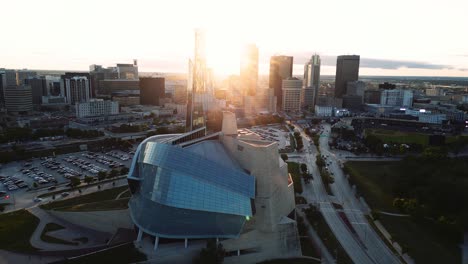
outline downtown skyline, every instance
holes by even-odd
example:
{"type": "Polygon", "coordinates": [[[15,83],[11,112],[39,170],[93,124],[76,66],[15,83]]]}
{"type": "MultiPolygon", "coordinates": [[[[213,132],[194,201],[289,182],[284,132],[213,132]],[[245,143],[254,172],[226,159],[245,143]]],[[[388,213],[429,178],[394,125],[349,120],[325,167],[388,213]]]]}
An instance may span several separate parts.
{"type": "Polygon", "coordinates": [[[259,47],[259,74],[267,74],[269,70],[269,58],[274,55],[294,56],[294,75],[302,75],[304,63],[316,52],[322,57],[322,75],[335,75],[336,55],[361,55],[360,75],[431,76],[468,76],[468,37],[460,33],[468,22],[468,18],[462,15],[468,4],[461,1],[452,0],[442,3],[435,1],[413,1],[409,3],[398,1],[377,4],[371,1],[330,1],[326,3],[315,3],[303,1],[289,1],[286,7],[284,2],[252,3],[245,1],[224,1],[220,3],[213,1],[172,1],[168,3],[154,3],[147,1],[136,1],[130,5],[122,1],[113,2],[101,1],[92,5],[89,0],[72,7],[58,1],[19,1],[5,3],[6,13],[0,19],[3,24],[15,25],[4,28],[3,35],[18,41],[5,41],[0,44],[0,67],[15,68],[86,71],[91,64],[97,63],[106,65],[138,59],[141,72],[187,72],[187,59],[193,56],[193,28],[202,28],[206,31],[207,65],[213,69],[215,74],[239,74],[241,49],[251,42],[259,47]],[[87,14],[81,19],[70,19],[70,13],[87,14]],[[45,10],[46,16],[36,10],[45,10]]]}

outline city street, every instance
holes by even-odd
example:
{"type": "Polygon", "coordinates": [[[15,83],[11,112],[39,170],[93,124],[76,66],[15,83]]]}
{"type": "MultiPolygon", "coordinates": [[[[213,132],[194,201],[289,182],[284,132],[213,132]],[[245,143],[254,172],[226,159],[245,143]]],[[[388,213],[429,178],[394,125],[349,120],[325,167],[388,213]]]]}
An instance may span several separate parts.
{"type": "Polygon", "coordinates": [[[314,177],[310,184],[304,184],[304,191],[303,195],[309,203],[318,205],[326,221],[341,244],[352,260],[356,263],[400,263],[399,259],[393,253],[370,226],[365,215],[369,213],[367,207],[363,206],[355,196],[353,191],[344,176],[340,166],[340,159],[335,156],[329,149],[328,144],[328,136],[330,132],[330,125],[324,124],[324,129],[319,141],[321,154],[329,157],[326,159],[330,172],[334,174],[335,183],[331,184],[331,189],[334,196],[329,196],[324,187],[317,167],[315,161],[317,152],[315,147],[312,142],[299,127],[295,126],[301,133],[306,146],[304,152],[301,154],[303,162],[307,164],[310,171],[314,177]],[[332,204],[333,201],[343,206],[343,211],[352,227],[353,230],[347,225],[332,204]]]}

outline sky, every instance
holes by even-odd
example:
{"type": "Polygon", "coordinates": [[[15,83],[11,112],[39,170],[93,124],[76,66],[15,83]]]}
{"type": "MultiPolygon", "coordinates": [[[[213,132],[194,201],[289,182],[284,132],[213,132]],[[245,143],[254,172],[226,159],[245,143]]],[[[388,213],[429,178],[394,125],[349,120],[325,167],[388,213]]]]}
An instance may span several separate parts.
{"type": "Polygon", "coordinates": [[[294,74],[302,74],[305,61],[315,53],[322,56],[322,75],[334,75],[337,55],[356,54],[361,56],[360,75],[457,76],[468,77],[468,15],[468,0],[395,0],[391,1],[371,0],[329,0],[325,1],[313,0],[225,0],[185,0],[158,1],[154,0],[86,0],[74,1],[52,0],[0,0],[2,8],[0,39],[0,68],[16,68],[66,70],[88,70],[91,63],[110,67],[116,63],[132,63],[132,59],[138,59],[139,70],[145,72],[187,72],[189,59],[194,54],[194,28],[202,28],[206,34],[207,63],[216,74],[238,74],[241,50],[244,45],[254,43],[258,46],[260,55],[259,68],[261,74],[268,73],[270,55],[294,55],[294,74]]]}

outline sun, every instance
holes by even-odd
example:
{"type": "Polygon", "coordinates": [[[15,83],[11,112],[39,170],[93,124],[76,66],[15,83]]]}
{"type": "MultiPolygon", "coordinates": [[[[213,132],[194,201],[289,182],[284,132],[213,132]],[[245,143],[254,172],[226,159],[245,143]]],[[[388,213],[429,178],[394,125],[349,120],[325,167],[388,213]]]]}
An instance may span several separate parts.
{"type": "Polygon", "coordinates": [[[242,46],[242,41],[239,37],[232,33],[219,30],[213,30],[211,31],[207,31],[205,37],[207,67],[211,68],[215,74],[224,75],[239,74],[241,50],[242,46]]]}

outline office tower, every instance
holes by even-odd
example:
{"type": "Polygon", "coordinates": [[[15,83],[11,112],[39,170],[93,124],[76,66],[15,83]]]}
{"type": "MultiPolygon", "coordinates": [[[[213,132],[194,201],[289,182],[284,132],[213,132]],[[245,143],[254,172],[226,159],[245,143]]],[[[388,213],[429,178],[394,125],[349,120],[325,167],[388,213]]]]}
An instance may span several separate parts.
{"type": "Polygon", "coordinates": [[[277,96],[278,110],[282,110],[282,80],[292,77],[293,63],[293,57],[289,56],[272,56],[270,60],[269,88],[273,88],[275,92],[276,98],[277,96]]]}
{"type": "Polygon", "coordinates": [[[64,73],[66,74],[61,76],[61,95],[66,98],[66,103],[74,105],[76,103],[89,101],[91,97],[91,90],[90,75],[87,73],[64,73]]]}
{"type": "Polygon", "coordinates": [[[391,90],[381,90],[381,95],[380,104],[385,105],[392,106],[407,107],[411,107],[413,102],[413,91],[409,90],[398,89],[395,89],[391,90]]]}
{"type": "Polygon", "coordinates": [[[2,110],[5,106],[4,93],[5,88],[6,90],[6,77],[4,73],[0,71],[0,110],[2,110]]]}
{"type": "Polygon", "coordinates": [[[343,107],[352,110],[360,110],[362,106],[363,103],[364,93],[366,86],[364,82],[360,81],[348,81],[347,84],[346,93],[343,97],[343,107]]]}
{"type": "Polygon", "coordinates": [[[205,43],[204,32],[200,30],[195,30],[195,49],[193,62],[189,59],[189,73],[187,87],[187,105],[186,128],[186,132],[195,130],[205,126],[206,119],[203,107],[205,99],[208,95],[206,88],[206,70],[205,47],[205,43]]]}
{"type": "Polygon", "coordinates": [[[5,96],[4,98],[5,89],[12,86],[15,87],[16,85],[16,74],[15,70],[0,68],[0,109],[3,109],[5,106],[5,96]]]}
{"type": "Polygon", "coordinates": [[[0,68],[0,74],[3,75],[3,84],[5,88],[9,86],[16,86],[17,84],[16,71],[11,69],[8,69],[0,68]]]}
{"type": "Polygon", "coordinates": [[[318,93],[320,86],[320,69],[321,61],[319,55],[316,54],[311,57],[310,61],[305,64],[304,69],[304,80],[303,103],[303,107],[309,107],[314,108],[317,100],[318,93]]]}
{"type": "Polygon", "coordinates": [[[173,94],[174,103],[179,104],[186,104],[187,102],[187,86],[185,85],[175,85],[174,88],[174,96],[173,94]]]}
{"type": "Polygon", "coordinates": [[[138,70],[137,59],[136,61],[135,59],[133,64],[118,64],[116,65],[117,71],[118,79],[137,80],[139,78],[138,75],[138,70]]]}
{"type": "Polygon", "coordinates": [[[24,69],[22,70],[17,70],[16,73],[16,83],[17,85],[21,85],[25,83],[24,81],[27,79],[37,76],[37,73],[34,71],[32,71],[24,69]]]}
{"type": "Polygon", "coordinates": [[[104,95],[109,95],[116,90],[138,90],[138,67],[137,62],[135,59],[133,64],[117,64],[116,67],[110,67],[106,68],[99,65],[94,64],[89,66],[91,81],[92,91],[93,95],[97,94],[104,95]]]}
{"type": "Polygon", "coordinates": [[[32,111],[33,109],[33,104],[32,91],[30,85],[24,85],[20,86],[10,86],[5,89],[4,90],[5,102],[5,106],[8,112],[13,112],[18,113],[32,111]]]}
{"type": "Polygon", "coordinates": [[[347,82],[352,81],[357,81],[359,77],[359,71],[360,55],[341,55],[343,56],[338,56],[337,61],[336,69],[335,84],[335,98],[342,98],[346,93],[347,82]]]}
{"type": "Polygon", "coordinates": [[[258,72],[258,66],[259,54],[257,46],[253,44],[250,44],[245,47],[242,54],[241,58],[240,75],[242,88],[244,92],[244,95],[254,96],[257,90],[258,72]]]}
{"type": "Polygon", "coordinates": [[[282,81],[282,90],[283,94],[282,97],[283,103],[282,101],[283,110],[287,112],[300,112],[301,108],[301,99],[302,85],[302,81],[297,78],[291,77],[282,81]]]}
{"type": "Polygon", "coordinates": [[[165,78],[160,77],[156,78],[145,78],[141,77],[139,82],[140,90],[140,104],[145,105],[149,105],[160,106],[161,104],[159,100],[165,98],[165,78]]]}
{"type": "Polygon", "coordinates": [[[38,105],[42,103],[42,96],[47,96],[48,94],[47,80],[43,77],[31,77],[29,78],[24,80],[24,83],[31,86],[33,99],[33,104],[38,105]]]}
{"type": "Polygon", "coordinates": [[[365,91],[364,92],[364,98],[363,98],[364,103],[369,104],[380,104],[381,91],[379,90],[367,90],[365,91]]]}

